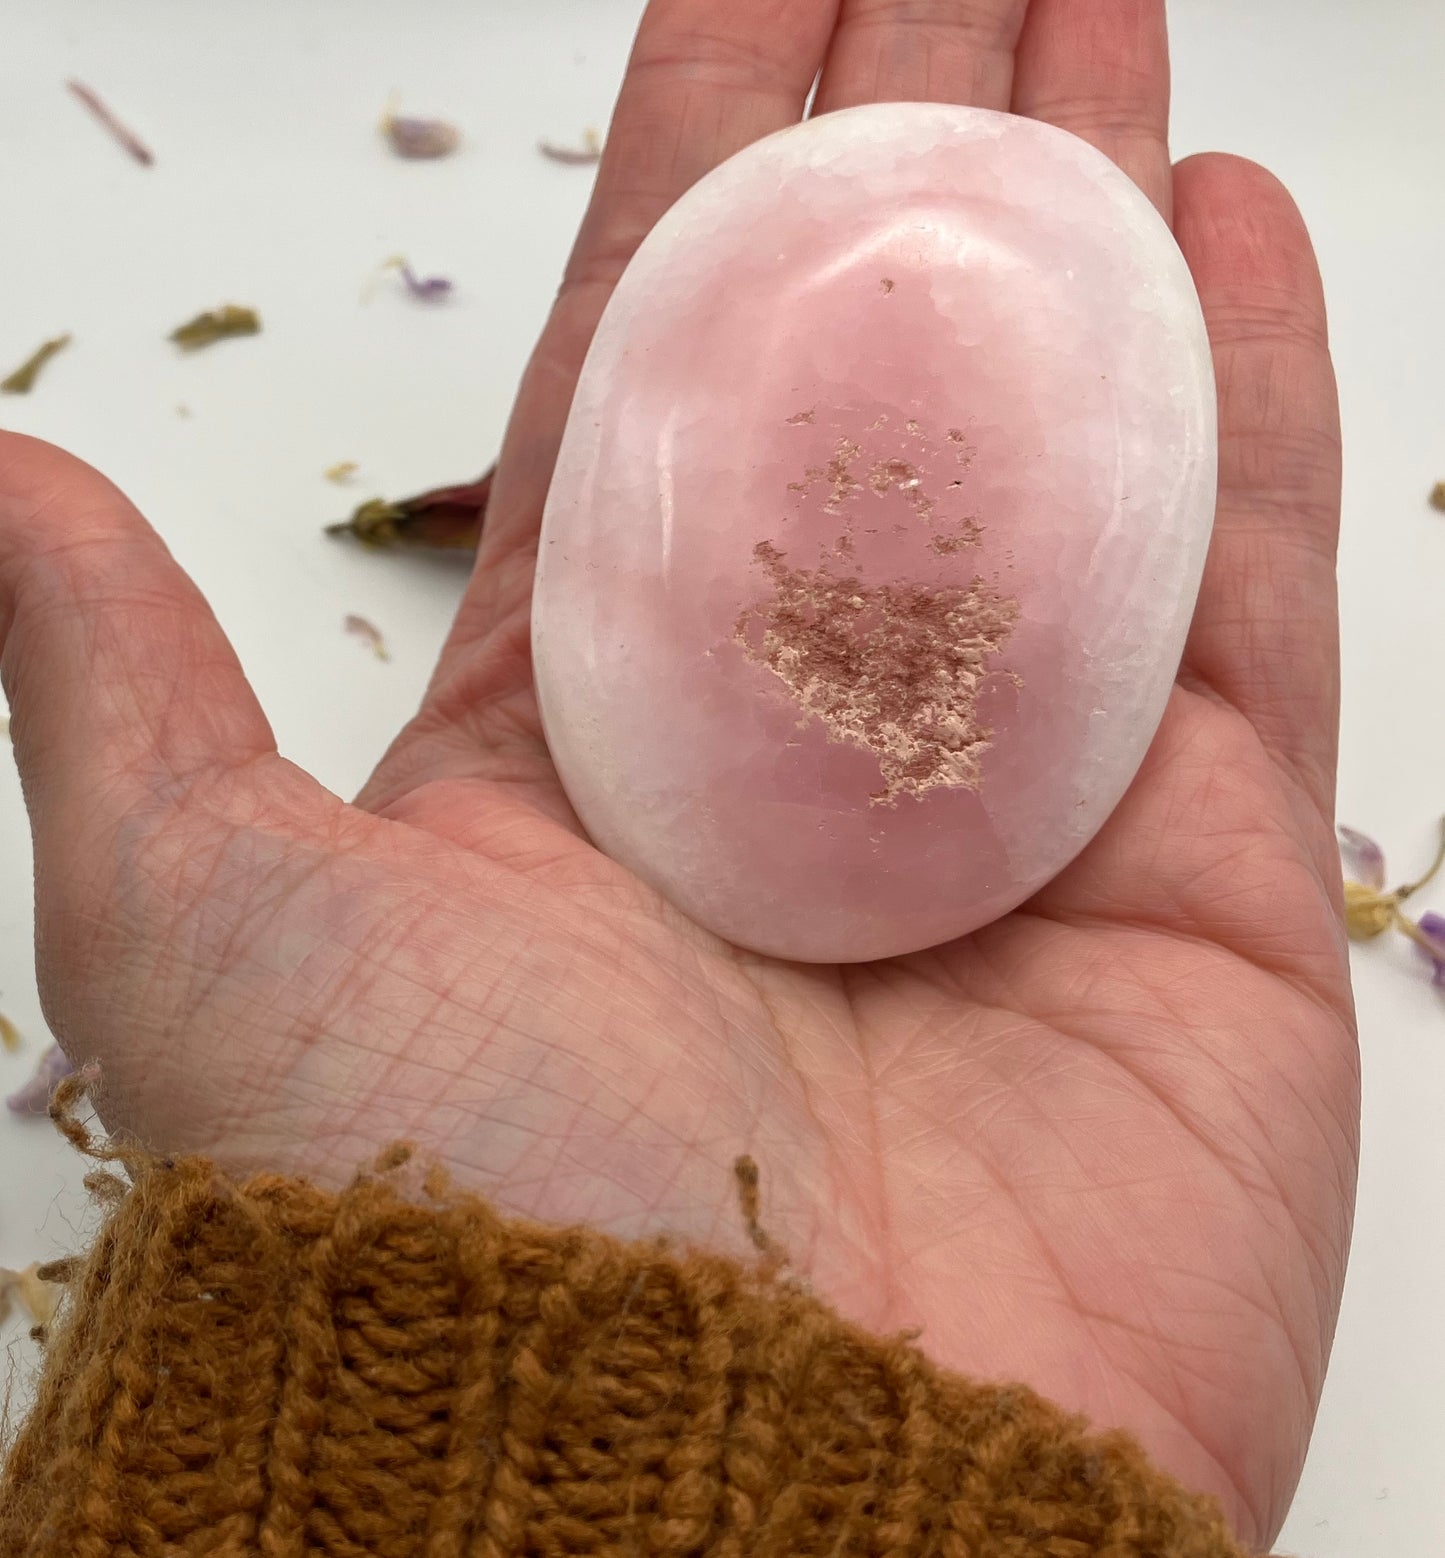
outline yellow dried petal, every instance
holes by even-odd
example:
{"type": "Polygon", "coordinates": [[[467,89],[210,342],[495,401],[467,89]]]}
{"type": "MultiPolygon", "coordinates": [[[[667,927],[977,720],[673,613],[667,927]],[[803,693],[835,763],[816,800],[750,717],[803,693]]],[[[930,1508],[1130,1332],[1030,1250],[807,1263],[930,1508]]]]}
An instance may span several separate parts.
{"type": "Polygon", "coordinates": [[[22,1271],[16,1271],[0,1268],[0,1322],[7,1318],[17,1297],[35,1325],[47,1326],[54,1317],[62,1291],[59,1285],[41,1279],[37,1274],[39,1263],[33,1263],[22,1271]]]}
{"type": "Polygon", "coordinates": [[[1357,882],[1347,880],[1344,884],[1345,917],[1347,932],[1351,939],[1360,940],[1370,939],[1389,929],[1396,919],[1398,912],[1398,896],[1394,893],[1383,893],[1357,882]]]}

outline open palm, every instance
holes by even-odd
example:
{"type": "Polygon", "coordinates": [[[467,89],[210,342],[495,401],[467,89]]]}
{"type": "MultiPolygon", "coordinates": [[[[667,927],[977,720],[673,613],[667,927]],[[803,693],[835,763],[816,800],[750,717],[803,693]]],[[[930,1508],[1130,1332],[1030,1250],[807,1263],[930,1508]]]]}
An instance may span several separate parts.
{"type": "Polygon", "coordinates": [[[745,1245],[730,1166],[745,1151],[763,1167],[766,1225],[818,1292],[871,1328],[921,1327],[921,1347],[950,1368],[1025,1381],[1104,1424],[1126,1426],[1188,1483],[1219,1494],[1246,1540],[1267,1541],[1282,1519],[1305,1450],[1335,1315],[1349,1235],[1357,1082],[1331,826],[1335,703],[1333,550],[1338,488],[1336,416],[1318,280],[1304,230],[1284,190],[1253,165],[1217,156],[1169,167],[1163,0],[733,0],[654,0],[639,36],[589,215],[509,431],[478,568],[424,704],[352,806],[285,761],[210,611],[143,521],[105,481],[48,445],[0,434],[0,623],[13,729],[36,839],[40,975],[49,1018],[71,1054],[102,1060],[105,1117],[162,1149],[206,1149],[233,1167],[283,1167],[338,1180],[390,1139],[411,1137],[508,1209],[633,1235],[665,1230],[730,1249],[745,1245]],[[1115,158],[1172,220],[1207,309],[1221,397],[1221,502],[1202,595],[1175,693],[1141,775],[1095,844],[1017,913],[959,942],[886,963],[829,968],[781,964],[718,942],[589,845],[550,769],[529,681],[528,608],[538,520],[571,388],[595,320],[632,249],[666,206],[721,158],[799,116],[822,61],[815,112],[876,99],[952,100],[1031,114],[1080,133],[1115,158]]]}

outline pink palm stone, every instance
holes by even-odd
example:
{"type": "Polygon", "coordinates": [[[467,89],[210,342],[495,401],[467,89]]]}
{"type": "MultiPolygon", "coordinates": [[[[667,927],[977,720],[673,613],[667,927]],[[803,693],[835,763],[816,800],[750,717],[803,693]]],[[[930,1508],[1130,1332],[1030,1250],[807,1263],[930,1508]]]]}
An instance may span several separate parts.
{"type": "Polygon", "coordinates": [[[1110,814],[1144,758],[1177,667],[1209,536],[1216,478],[1213,386],[1205,328],[1189,274],[1165,224],[1126,176],[1080,139],[1030,120],[951,106],[895,104],[825,115],[736,155],[682,198],[644,241],[609,303],[581,376],[545,513],[532,629],[546,736],[571,801],[594,841],[707,929],[751,949],[796,960],[854,961],[914,951],[969,932],[1020,903],[1074,858],[1110,814]]]}

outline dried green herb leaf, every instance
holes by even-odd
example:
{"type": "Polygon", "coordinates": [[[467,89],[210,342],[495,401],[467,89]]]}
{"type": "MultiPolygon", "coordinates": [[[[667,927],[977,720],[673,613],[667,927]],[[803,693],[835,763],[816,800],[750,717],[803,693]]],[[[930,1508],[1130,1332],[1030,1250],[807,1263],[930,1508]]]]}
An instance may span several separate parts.
{"type": "Polygon", "coordinates": [[[13,1053],[21,1047],[21,1037],[18,1029],[12,1020],[0,1013],[0,1045],[4,1050],[13,1053]]]}
{"type": "Polygon", "coordinates": [[[215,310],[204,312],[171,332],[170,339],[185,350],[195,350],[229,337],[255,334],[261,331],[261,322],[255,310],[245,306],[225,305],[215,310]]]}
{"type": "Polygon", "coordinates": [[[68,333],[46,341],[22,364],[0,383],[0,392],[16,394],[30,392],[41,370],[50,359],[70,343],[71,337],[68,333]]]}
{"type": "Polygon", "coordinates": [[[402,500],[372,499],[360,505],[348,520],[325,526],[326,534],[352,536],[373,549],[402,545],[455,549],[475,547],[484,521],[495,469],[494,465],[478,481],[468,484],[439,488],[402,500]]]}
{"type": "Polygon", "coordinates": [[[1437,482],[1431,493],[1429,501],[1434,508],[1445,512],[1445,481],[1437,482]]]}
{"type": "Polygon", "coordinates": [[[354,476],[359,467],[358,462],[350,460],[343,460],[328,467],[323,473],[326,479],[338,484],[345,484],[354,476]]]}

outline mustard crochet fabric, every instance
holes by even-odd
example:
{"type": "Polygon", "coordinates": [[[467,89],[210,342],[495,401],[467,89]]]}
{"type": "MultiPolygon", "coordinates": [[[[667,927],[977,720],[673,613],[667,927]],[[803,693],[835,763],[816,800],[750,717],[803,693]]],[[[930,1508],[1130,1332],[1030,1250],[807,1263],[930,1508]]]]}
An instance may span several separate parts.
{"type": "Polygon", "coordinates": [[[939,1372],[908,1341],[870,1338],[788,1284],[720,1258],[505,1220],[480,1201],[403,1171],[366,1177],[339,1195],[276,1176],[235,1183],[202,1159],[142,1165],[73,1283],[67,1313],[51,1338],[37,1404],[10,1452],[0,1513],[3,1558],[241,1558],[463,1558],[570,1554],[781,1558],[934,1555],[951,1558],[1240,1558],[1213,1503],[1181,1491],[1121,1435],[1098,1437],[1024,1388],[983,1385],[939,1372]]]}

